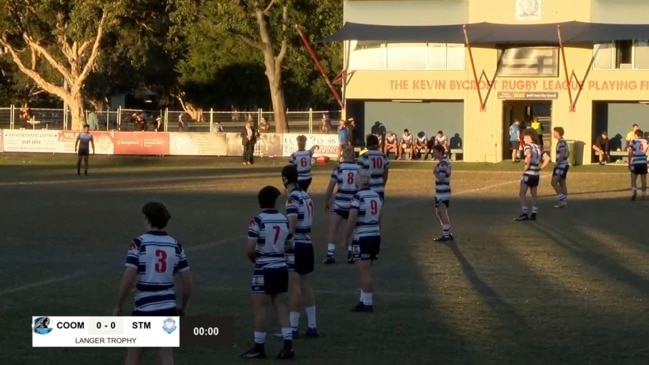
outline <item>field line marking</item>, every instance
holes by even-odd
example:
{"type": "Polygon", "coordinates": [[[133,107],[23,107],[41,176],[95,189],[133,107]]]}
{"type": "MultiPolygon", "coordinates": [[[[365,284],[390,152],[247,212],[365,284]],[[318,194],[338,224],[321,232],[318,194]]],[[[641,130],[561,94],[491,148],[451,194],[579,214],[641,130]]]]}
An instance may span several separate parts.
{"type": "MultiPolygon", "coordinates": [[[[11,288],[0,290],[0,297],[5,295],[12,294],[30,289],[46,286],[51,284],[64,282],[86,276],[105,270],[108,267],[102,267],[89,270],[83,270],[57,277],[27,284],[11,288]]],[[[241,237],[233,237],[222,240],[208,243],[196,246],[188,247],[185,251],[191,252],[205,250],[210,248],[242,239],[241,237]]]]}
{"type": "MultiPolygon", "coordinates": [[[[427,298],[433,296],[434,293],[427,294],[427,293],[399,292],[381,291],[377,291],[373,293],[376,295],[395,297],[427,298]]],[[[212,292],[214,291],[233,292],[250,292],[250,287],[222,287],[207,286],[199,289],[212,292]]],[[[314,289],[314,292],[318,294],[333,295],[349,295],[361,289],[337,290],[322,290],[314,289]]]]}

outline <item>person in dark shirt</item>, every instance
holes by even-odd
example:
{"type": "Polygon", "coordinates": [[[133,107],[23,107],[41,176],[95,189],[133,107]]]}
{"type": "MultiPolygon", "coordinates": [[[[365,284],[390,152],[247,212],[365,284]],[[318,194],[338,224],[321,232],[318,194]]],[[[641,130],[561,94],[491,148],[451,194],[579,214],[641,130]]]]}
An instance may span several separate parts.
{"type": "Polygon", "coordinates": [[[605,165],[608,160],[609,152],[609,140],[607,136],[607,132],[603,131],[596,139],[593,145],[593,149],[597,155],[599,160],[599,165],[605,165]]]}

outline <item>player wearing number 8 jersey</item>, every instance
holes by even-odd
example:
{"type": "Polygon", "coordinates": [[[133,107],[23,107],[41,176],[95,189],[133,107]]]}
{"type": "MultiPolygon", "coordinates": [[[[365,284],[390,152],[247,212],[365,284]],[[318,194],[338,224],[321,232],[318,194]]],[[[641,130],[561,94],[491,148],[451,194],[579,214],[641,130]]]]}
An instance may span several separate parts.
{"type": "MultiPolygon", "coordinates": [[[[335,243],[340,224],[343,220],[347,220],[352,198],[357,190],[356,183],[360,167],[354,163],[354,150],[352,146],[343,146],[343,161],[332,171],[331,178],[326,193],[326,197],[325,212],[331,211],[328,235],[327,256],[322,263],[331,264],[335,263],[335,243]],[[335,195],[333,209],[330,209],[330,202],[336,185],[338,189],[335,195]]],[[[348,247],[348,263],[354,263],[351,254],[351,247],[348,247]]]]}
{"type": "Polygon", "coordinates": [[[647,174],[648,170],[647,161],[647,147],[648,143],[646,139],[643,138],[644,134],[643,130],[637,129],[635,132],[635,139],[631,140],[629,144],[628,151],[629,169],[631,178],[632,202],[637,198],[637,177],[640,176],[641,182],[641,190],[642,194],[641,196],[643,200],[646,198],[647,182],[647,174]]]}
{"type": "Polygon", "coordinates": [[[266,357],[265,348],[267,321],[267,313],[271,304],[274,308],[280,323],[284,346],[277,358],[282,359],[294,358],[292,334],[289,322],[289,316],[284,300],[284,294],[288,289],[288,275],[285,252],[293,247],[293,239],[289,226],[287,218],[276,209],[276,202],[281,193],[278,189],[272,186],[266,186],[259,191],[258,196],[259,205],[262,210],[249,222],[248,230],[247,257],[255,264],[252,279],[252,298],[254,314],[254,346],[240,356],[249,359],[266,357]]]}
{"type": "Polygon", "coordinates": [[[379,194],[379,196],[384,200],[384,190],[387,183],[389,172],[389,161],[385,154],[378,150],[379,142],[377,137],[373,135],[369,135],[366,139],[366,144],[368,149],[366,153],[359,157],[357,161],[361,169],[368,171],[371,177],[370,182],[370,188],[379,194]]]}
{"type": "Polygon", "coordinates": [[[359,303],[350,310],[357,312],[373,312],[373,307],[371,271],[371,262],[378,259],[381,243],[381,231],[380,226],[381,220],[382,200],[377,193],[370,188],[371,174],[366,170],[361,170],[357,182],[359,190],[353,197],[345,232],[345,238],[352,248],[353,259],[358,269],[361,290],[359,303]]]}
{"type": "Polygon", "coordinates": [[[306,192],[308,189],[312,181],[312,176],[311,172],[312,166],[312,160],[314,152],[320,146],[315,145],[310,149],[306,151],[306,144],[307,138],[303,134],[297,137],[298,150],[290,155],[289,163],[297,168],[298,174],[298,183],[300,188],[306,192]]]}
{"type": "Polygon", "coordinates": [[[307,193],[298,187],[298,171],[294,165],[287,165],[282,170],[282,181],[289,195],[286,202],[286,214],[288,219],[290,231],[294,238],[294,246],[286,252],[287,261],[289,272],[290,302],[290,310],[289,319],[294,339],[298,334],[298,328],[301,311],[303,307],[307,315],[308,325],[306,332],[306,337],[318,337],[316,322],[316,311],[314,293],[307,281],[306,275],[314,271],[314,250],[310,235],[314,213],[314,203],[307,193]]]}
{"type": "MultiPolygon", "coordinates": [[[[117,304],[113,311],[113,316],[122,315],[122,308],[126,299],[135,284],[136,288],[134,316],[173,316],[181,314],[186,310],[192,291],[192,279],[188,262],[182,246],[164,231],[171,216],[168,210],[163,204],[155,202],[149,202],[142,207],[147,232],[132,241],[129,245],[124,274],[120,286],[117,304]],[[174,274],[179,274],[182,281],[182,303],[177,308],[174,281],[174,274]]],[[[125,364],[129,365],[139,364],[145,349],[140,348],[128,348],[125,364]]],[[[173,363],[172,348],[160,348],[159,353],[162,363],[168,364],[173,363]]]]}

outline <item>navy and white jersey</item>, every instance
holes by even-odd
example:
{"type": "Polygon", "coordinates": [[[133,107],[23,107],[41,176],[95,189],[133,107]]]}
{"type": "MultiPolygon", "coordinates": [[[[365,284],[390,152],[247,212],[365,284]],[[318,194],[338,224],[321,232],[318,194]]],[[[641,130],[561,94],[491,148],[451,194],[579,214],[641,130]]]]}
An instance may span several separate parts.
{"type": "Polygon", "coordinates": [[[125,266],[137,270],[136,282],[135,311],[155,311],[176,308],[176,299],[174,287],[174,275],[178,272],[189,270],[189,265],[182,245],[164,231],[151,231],[136,238],[130,243],[126,259],[125,266]]]}
{"type": "Polygon", "coordinates": [[[449,160],[445,157],[440,161],[438,162],[434,169],[435,177],[436,175],[435,184],[435,198],[440,201],[449,201],[451,196],[451,188],[450,184],[451,180],[451,165],[449,160]]]}
{"type": "Polygon", "coordinates": [[[541,151],[539,145],[532,143],[525,145],[524,150],[524,155],[526,156],[530,155],[531,157],[530,166],[524,171],[524,175],[539,176],[540,174],[541,151]]]}
{"type": "Polygon", "coordinates": [[[285,205],[287,218],[293,215],[297,216],[297,222],[294,240],[297,243],[311,243],[310,233],[313,222],[314,210],[314,203],[308,194],[304,191],[298,188],[291,191],[285,205]]]}
{"type": "Polygon", "coordinates": [[[88,150],[89,148],[90,141],[93,141],[93,137],[92,134],[84,132],[80,132],[77,137],[77,141],[79,141],[79,149],[82,150],[88,150]]]}
{"type": "Polygon", "coordinates": [[[353,196],[350,209],[358,210],[358,213],[356,223],[353,233],[353,240],[357,241],[361,238],[366,237],[373,237],[380,236],[380,229],[379,225],[381,212],[383,203],[378,193],[368,188],[364,188],[360,190],[353,196]]]}
{"type": "Polygon", "coordinates": [[[364,154],[360,156],[357,160],[358,165],[364,170],[367,170],[370,174],[370,188],[379,193],[384,192],[384,181],[383,177],[385,172],[389,167],[389,160],[384,153],[375,149],[370,149],[364,154]]]}
{"type": "Polygon", "coordinates": [[[292,236],[290,232],[287,218],[276,210],[264,210],[254,217],[250,222],[248,229],[248,238],[256,240],[256,258],[255,263],[257,268],[280,268],[286,266],[286,259],[284,255],[285,242],[292,240],[292,236]]]}
{"type": "Polygon", "coordinates": [[[557,143],[556,150],[556,155],[555,168],[564,168],[568,166],[568,160],[569,152],[570,154],[569,148],[566,142],[563,138],[560,138],[557,143]],[[563,151],[565,154],[564,159],[560,161],[560,155],[563,151]]]}
{"type": "Polygon", "coordinates": [[[334,201],[334,207],[343,210],[348,210],[350,207],[352,198],[357,190],[356,181],[357,181],[360,168],[357,164],[350,162],[343,162],[333,169],[330,180],[336,182],[337,186],[337,190],[334,201]]]}
{"type": "Polygon", "coordinates": [[[298,172],[298,181],[304,181],[312,178],[311,172],[312,166],[313,150],[301,150],[293,153],[290,157],[289,163],[295,166],[298,172]]]}
{"type": "Polygon", "coordinates": [[[416,145],[419,146],[426,146],[428,140],[425,134],[424,136],[420,137],[418,136],[416,139],[416,145]]]}
{"type": "Polygon", "coordinates": [[[640,165],[647,164],[647,149],[648,141],[645,139],[636,139],[631,140],[629,147],[632,152],[632,158],[631,165],[640,165]]]}

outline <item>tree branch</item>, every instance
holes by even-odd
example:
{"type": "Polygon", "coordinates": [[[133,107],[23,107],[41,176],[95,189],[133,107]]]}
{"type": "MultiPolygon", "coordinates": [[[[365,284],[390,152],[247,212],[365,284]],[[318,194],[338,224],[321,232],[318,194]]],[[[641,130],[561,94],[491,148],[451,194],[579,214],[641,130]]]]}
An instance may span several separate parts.
{"type": "Polygon", "coordinates": [[[268,15],[268,13],[274,4],[275,2],[275,0],[271,0],[268,5],[267,5],[263,11],[264,14],[267,15],[268,15]]]}
{"type": "Polygon", "coordinates": [[[243,34],[236,31],[231,30],[229,32],[238,38],[243,42],[252,47],[258,49],[262,51],[265,49],[265,45],[243,34]]]}
{"type": "Polygon", "coordinates": [[[79,56],[83,56],[84,55],[87,48],[93,42],[87,41],[83,41],[85,42],[82,42],[78,49],[78,52],[79,56]]]}
{"type": "Polygon", "coordinates": [[[62,66],[60,62],[57,62],[47,50],[36,42],[27,34],[23,32],[23,38],[29,47],[36,51],[40,55],[44,57],[48,62],[53,67],[68,81],[72,84],[72,78],[70,73],[62,66]]]}
{"type": "Polygon", "coordinates": [[[107,12],[105,9],[102,14],[102,17],[97,28],[97,32],[91,52],[85,65],[81,73],[78,77],[77,82],[79,83],[78,88],[84,82],[93,68],[97,58],[99,54],[100,46],[104,33],[104,29],[107,17],[107,12]]]}

